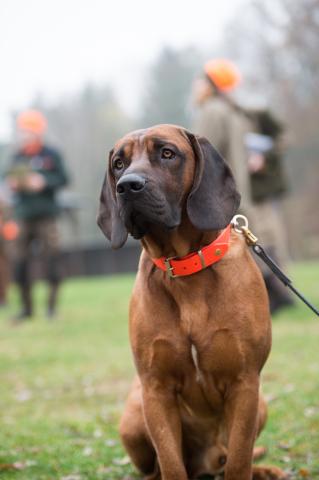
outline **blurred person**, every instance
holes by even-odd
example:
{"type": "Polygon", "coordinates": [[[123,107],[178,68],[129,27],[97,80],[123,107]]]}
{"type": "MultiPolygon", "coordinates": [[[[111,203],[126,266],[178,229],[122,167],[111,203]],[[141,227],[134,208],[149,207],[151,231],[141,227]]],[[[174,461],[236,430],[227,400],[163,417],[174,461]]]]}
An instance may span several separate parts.
{"type": "Polygon", "coordinates": [[[11,269],[12,245],[17,238],[18,232],[18,224],[12,219],[11,200],[11,196],[5,182],[0,182],[0,307],[6,306],[8,289],[10,283],[11,269]]]}
{"type": "MultiPolygon", "coordinates": [[[[250,212],[250,219],[267,250],[270,255],[281,268],[285,269],[288,261],[287,248],[287,240],[282,218],[280,200],[287,191],[287,183],[282,162],[283,150],[283,124],[267,109],[253,110],[250,114],[254,127],[254,132],[247,134],[245,141],[248,151],[248,168],[250,176],[253,208],[250,212]]],[[[285,306],[293,305],[293,299],[290,292],[267,268],[263,273],[270,300],[270,310],[274,312],[285,306]]]]}
{"type": "Polygon", "coordinates": [[[20,290],[22,307],[20,312],[14,318],[14,322],[20,322],[32,317],[34,312],[31,292],[32,284],[31,266],[33,253],[36,252],[41,254],[46,272],[46,277],[49,284],[49,292],[47,304],[47,317],[53,317],[56,310],[57,294],[61,279],[59,245],[59,238],[56,219],[59,213],[59,207],[55,197],[56,191],[68,183],[68,178],[61,155],[54,148],[47,146],[44,142],[44,137],[47,127],[47,121],[40,111],[32,110],[27,110],[17,116],[17,130],[19,147],[12,159],[9,171],[6,176],[7,183],[14,194],[14,213],[19,225],[19,232],[17,243],[15,274],[15,279],[20,290]]]}
{"type": "Polygon", "coordinates": [[[193,96],[197,110],[193,130],[197,133],[204,136],[211,142],[230,165],[236,180],[242,199],[241,204],[243,208],[248,208],[251,203],[250,178],[247,166],[248,156],[244,141],[245,135],[253,128],[249,115],[231,98],[230,93],[234,91],[241,81],[241,74],[233,63],[225,59],[216,59],[205,63],[203,75],[194,82],[193,96]]]}
{"type": "Polygon", "coordinates": [[[0,307],[6,306],[7,300],[7,293],[9,282],[9,263],[8,256],[6,250],[6,246],[7,234],[8,228],[6,228],[5,217],[5,208],[4,204],[0,201],[0,307]]]}
{"type": "MultiPolygon", "coordinates": [[[[268,200],[277,188],[278,192],[284,188],[279,177],[274,180],[279,171],[279,162],[273,159],[277,154],[273,148],[275,131],[264,130],[265,118],[255,112],[250,112],[235,102],[231,95],[239,85],[241,81],[241,75],[236,65],[226,59],[215,59],[207,62],[204,67],[203,75],[195,81],[193,94],[197,112],[193,128],[195,132],[206,137],[217,149],[230,165],[234,174],[242,198],[240,211],[248,217],[251,228],[260,239],[263,244],[281,264],[285,247],[285,237],[282,224],[273,202],[268,200]],[[265,152],[257,151],[250,148],[253,140],[257,143],[263,141],[271,145],[268,157],[265,152]],[[260,175],[266,165],[272,165],[270,177],[264,185],[265,177],[260,175]]],[[[281,284],[262,262],[257,259],[265,280],[269,294],[272,313],[281,307],[291,303],[290,296],[281,284]]]]}

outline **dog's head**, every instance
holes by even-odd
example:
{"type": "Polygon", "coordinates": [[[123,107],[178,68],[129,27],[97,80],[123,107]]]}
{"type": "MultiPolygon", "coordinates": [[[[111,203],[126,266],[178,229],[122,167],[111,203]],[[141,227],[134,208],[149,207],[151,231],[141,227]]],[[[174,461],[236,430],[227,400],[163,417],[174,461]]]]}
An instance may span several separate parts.
{"type": "Polygon", "coordinates": [[[187,214],[194,227],[202,231],[219,230],[226,227],[237,210],[240,200],[230,168],[219,154],[205,138],[196,136],[183,128],[172,125],[159,125],[148,129],[136,131],[125,136],[119,140],[109,154],[109,159],[100,197],[100,207],[98,223],[105,236],[111,241],[113,248],[120,248],[125,242],[129,233],[136,239],[143,238],[155,224],[170,231],[180,225],[183,211],[187,214]]]}

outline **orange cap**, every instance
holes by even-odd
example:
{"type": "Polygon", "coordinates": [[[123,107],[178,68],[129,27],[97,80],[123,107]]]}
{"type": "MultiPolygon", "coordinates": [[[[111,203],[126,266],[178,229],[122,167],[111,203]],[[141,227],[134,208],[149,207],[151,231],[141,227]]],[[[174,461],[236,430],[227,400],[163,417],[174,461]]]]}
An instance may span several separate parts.
{"type": "Polygon", "coordinates": [[[215,59],[207,62],[204,67],[204,70],[206,74],[219,90],[224,91],[229,91],[235,88],[239,84],[241,80],[241,76],[239,71],[235,65],[231,61],[224,59],[215,59]]]}
{"type": "Polygon", "coordinates": [[[29,131],[36,134],[43,134],[47,127],[47,120],[41,112],[34,110],[29,110],[23,112],[18,115],[17,120],[17,126],[20,130],[24,130],[29,131]]]}

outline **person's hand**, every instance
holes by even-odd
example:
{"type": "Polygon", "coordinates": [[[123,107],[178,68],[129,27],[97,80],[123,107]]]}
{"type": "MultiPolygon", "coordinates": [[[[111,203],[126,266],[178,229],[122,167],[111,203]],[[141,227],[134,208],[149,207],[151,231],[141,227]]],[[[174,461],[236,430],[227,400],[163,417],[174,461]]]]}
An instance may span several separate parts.
{"type": "Polygon", "coordinates": [[[31,192],[38,192],[42,191],[45,187],[46,186],[46,182],[44,176],[38,173],[33,172],[33,173],[28,174],[24,182],[24,188],[27,190],[31,192]]]}
{"type": "Polygon", "coordinates": [[[250,173],[257,173],[262,171],[265,167],[266,161],[264,155],[257,153],[251,153],[248,159],[248,168],[250,173]]]}
{"type": "Polygon", "coordinates": [[[20,183],[16,176],[12,176],[14,175],[10,175],[6,177],[6,182],[10,189],[15,192],[19,190],[20,188],[20,183]]]}

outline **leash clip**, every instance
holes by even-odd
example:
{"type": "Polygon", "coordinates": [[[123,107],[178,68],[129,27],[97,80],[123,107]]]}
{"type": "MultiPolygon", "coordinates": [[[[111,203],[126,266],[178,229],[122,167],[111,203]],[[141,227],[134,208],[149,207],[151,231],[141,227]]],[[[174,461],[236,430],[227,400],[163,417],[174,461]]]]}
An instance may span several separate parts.
{"type": "Polygon", "coordinates": [[[245,237],[246,241],[249,246],[253,246],[257,244],[258,240],[258,239],[248,228],[244,227],[242,227],[242,232],[245,237]]]}
{"type": "Polygon", "coordinates": [[[237,233],[242,233],[244,236],[248,245],[253,246],[257,244],[258,240],[258,238],[249,230],[248,225],[248,218],[243,215],[238,214],[233,217],[232,222],[231,222],[234,228],[237,233]]]}

